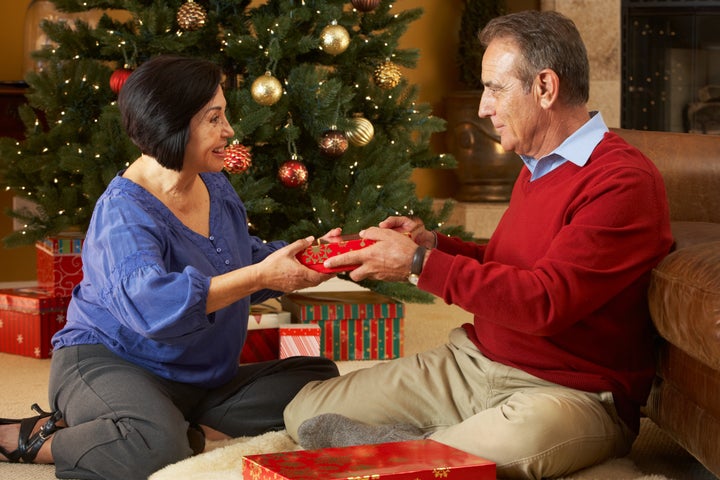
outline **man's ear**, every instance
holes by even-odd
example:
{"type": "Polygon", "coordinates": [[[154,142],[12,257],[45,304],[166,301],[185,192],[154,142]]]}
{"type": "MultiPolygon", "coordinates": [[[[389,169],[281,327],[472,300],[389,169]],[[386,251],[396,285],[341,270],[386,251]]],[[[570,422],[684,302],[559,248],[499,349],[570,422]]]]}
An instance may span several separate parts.
{"type": "Polygon", "coordinates": [[[539,72],[536,78],[535,88],[537,97],[539,100],[539,104],[542,108],[547,109],[557,101],[559,90],[559,77],[552,69],[544,69],[539,72]]]}

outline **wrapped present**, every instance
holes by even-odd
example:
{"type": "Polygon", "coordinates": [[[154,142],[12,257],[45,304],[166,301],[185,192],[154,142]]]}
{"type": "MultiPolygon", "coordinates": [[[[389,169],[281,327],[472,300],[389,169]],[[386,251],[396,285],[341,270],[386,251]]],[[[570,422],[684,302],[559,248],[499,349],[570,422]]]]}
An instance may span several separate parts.
{"type": "Polygon", "coordinates": [[[317,322],[321,329],[320,346],[321,356],[335,360],[380,360],[397,358],[402,356],[404,351],[404,318],[380,318],[378,319],[357,319],[329,321],[323,320],[317,322]]]}
{"type": "Polygon", "coordinates": [[[280,326],[279,330],[280,334],[280,358],[286,358],[294,356],[320,356],[320,343],[321,327],[315,324],[285,324],[280,326]]]}
{"type": "Polygon", "coordinates": [[[410,441],[348,447],[319,449],[243,456],[242,461],[243,478],[257,480],[361,480],[381,479],[406,480],[435,480],[439,478],[451,480],[496,480],[496,467],[495,463],[432,440],[415,440],[410,441]]]}
{"type": "Polygon", "coordinates": [[[63,234],[56,237],[50,237],[36,243],[37,265],[37,277],[39,287],[46,289],[54,296],[70,296],[73,289],[82,279],[82,264],[81,253],[84,239],[81,234],[63,234]]]}
{"type": "Polygon", "coordinates": [[[279,339],[279,328],[260,329],[248,330],[246,340],[241,351],[238,362],[242,364],[278,359],[280,346],[279,339]]]}
{"type": "Polygon", "coordinates": [[[51,337],[64,326],[70,297],[52,295],[48,290],[41,288],[20,288],[16,289],[0,289],[0,351],[38,358],[48,358],[51,354],[51,337]]]}
{"type": "Polygon", "coordinates": [[[302,264],[314,270],[325,273],[332,273],[353,270],[358,265],[352,265],[329,269],[323,266],[324,261],[333,256],[364,248],[375,243],[375,241],[361,238],[357,235],[343,235],[336,238],[335,241],[329,242],[323,239],[318,239],[315,243],[298,254],[297,257],[302,264]]]}
{"type": "Polygon", "coordinates": [[[248,322],[248,330],[269,329],[271,328],[276,329],[282,324],[291,323],[291,316],[290,312],[284,311],[280,308],[267,303],[252,305],[250,310],[250,314],[248,322]]]}
{"type": "Polygon", "coordinates": [[[281,300],[283,309],[291,313],[294,321],[301,323],[305,323],[324,320],[379,318],[404,318],[404,304],[396,301],[392,298],[369,291],[351,291],[343,292],[292,293],[283,296],[281,300]]]}
{"type": "Polygon", "coordinates": [[[306,324],[315,323],[321,327],[320,350],[322,356],[338,361],[343,360],[377,360],[397,358],[403,356],[404,338],[404,305],[388,297],[369,291],[347,292],[294,293],[285,295],[282,299],[283,309],[292,313],[293,321],[306,324]]]}
{"type": "Polygon", "coordinates": [[[239,358],[239,363],[251,363],[269,360],[278,359],[280,346],[279,337],[279,324],[290,323],[291,319],[290,313],[283,311],[279,308],[268,303],[264,303],[251,306],[248,322],[248,330],[247,337],[239,358]]]}

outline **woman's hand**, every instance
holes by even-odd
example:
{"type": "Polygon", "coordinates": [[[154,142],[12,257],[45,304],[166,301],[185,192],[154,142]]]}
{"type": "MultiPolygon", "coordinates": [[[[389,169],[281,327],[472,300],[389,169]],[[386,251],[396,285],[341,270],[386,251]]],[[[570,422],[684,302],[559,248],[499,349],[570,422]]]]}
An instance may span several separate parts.
{"type": "MultiPolygon", "coordinates": [[[[322,274],[303,265],[295,256],[314,243],[314,237],[310,236],[296,241],[272,253],[261,262],[257,264],[259,270],[258,274],[260,285],[264,288],[285,292],[289,292],[304,288],[315,286],[333,277],[335,275],[322,274]]],[[[340,228],[329,231],[327,235],[340,228]]]]}
{"type": "Polygon", "coordinates": [[[332,229],[325,234],[319,239],[329,243],[337,243],[340,239],[342,233],[342,229],[339,227],[337,227],[332,229]]]}

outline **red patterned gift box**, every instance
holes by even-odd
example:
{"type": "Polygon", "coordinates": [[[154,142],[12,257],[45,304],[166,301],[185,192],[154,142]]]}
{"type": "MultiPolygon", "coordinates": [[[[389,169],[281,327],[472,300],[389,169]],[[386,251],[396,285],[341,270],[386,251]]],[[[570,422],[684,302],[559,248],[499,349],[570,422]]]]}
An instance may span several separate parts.
{"type": "Polygon", "coordinates": [[[404,304],[396,301],[392,298],[369,291],[351,291],[347,292],[290,293],[283,296],[282,301],[283,309],[290,312],[295,320],[301,323],[306,323],[321,320],[352,319],[381,318],[404,318],[404,304]]]}
{"type": "Polygon", "coordinates": [[[314,270],[325,273],[333,273],[352,270],[358,266],[353,265],[330,269],[324,267],[323,262],[333,256],[364,248],[375,243],[375,241],[363,239],[354,233],[350,235],[343,235],[335,239],[337,241],[329,242],[323,239],[319,239],[312,245],[297,255],[298,260],[304,265],[314,270]]]}
{"type": "Polygon", "coordinates": [[[280,326],[280,358],[286,358],[294,356],[320,356],[320,342],[321,328],[315,324],[287,324],[280,326]]]}
{"type": "Polygon", "coordinates": [[[275,359],[279,359],[279,324],[290,323],[291,319],[290,313],[283,311],[279,308],[267,303],[251,306],[248,322],[248,328],[247,337],[239,358],[239,363],[251,363],[275,359]]]}
{"type": "Polygon", "coordinates": [[[350,292],[295,293],[285,295],[282,300],[283,308],[292,313],[293,321],[304,323],[316,323],[321,327],[320,350],[322,356],[335,360],[372,360],[397,358],[403,355],[404,339],[404,305],[388,297],[369,291],[350,292]]]}
{"type": "Polygon", "coordinates": [[[48,358],[51,354],[51,337],[65,325],[67,307],[70,300],[69,296],[55,296],[43,288],[20,288],[18,289],[0,289],[0,351],[38,358],[48,358]]]}
{"type": "Polygon", "coordinates": [[[403,355],[404,347],[403,334],[404,318],[380,318],[378,319],[354,319],[329,321],[323,320],[316,322],[321,328],[321,351],[323,356],[336,360],[378,360],[398,358],[403,355]]]}
{"type": "Polygon", "coordinates": [[[275,453],[271,454],[244,456],[242,460],[243,478],[250,480],[368,480],[378,479],[409,480],[435,480],[439,478],[451,480],[496,480],[496,465],[492,462],[440,443],[430,440],[411,441],[349,447],[275,453]]]}
{"type": "Polygon", "coordinates": [[[54,296],[70,296],[73,289],[82,279],[82,266],[81,253],[84,240],[82,234],[63,234],[56,237],[52,237],[36,243],[38,285],[48,290],[54,296]]]}

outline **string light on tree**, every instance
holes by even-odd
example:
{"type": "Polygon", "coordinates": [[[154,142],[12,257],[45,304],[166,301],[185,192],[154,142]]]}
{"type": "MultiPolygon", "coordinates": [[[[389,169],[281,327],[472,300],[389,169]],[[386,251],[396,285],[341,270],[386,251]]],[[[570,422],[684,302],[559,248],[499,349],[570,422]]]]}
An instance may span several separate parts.
{"type": "Polygon", "coordinates": [[[189,0],[180,7],[177,13],[176,18],[178,24],[183,30],[190,31],[199,30],[205,26],[207,19],[207,13],[203,7],[192,0],[189,0]]]}

